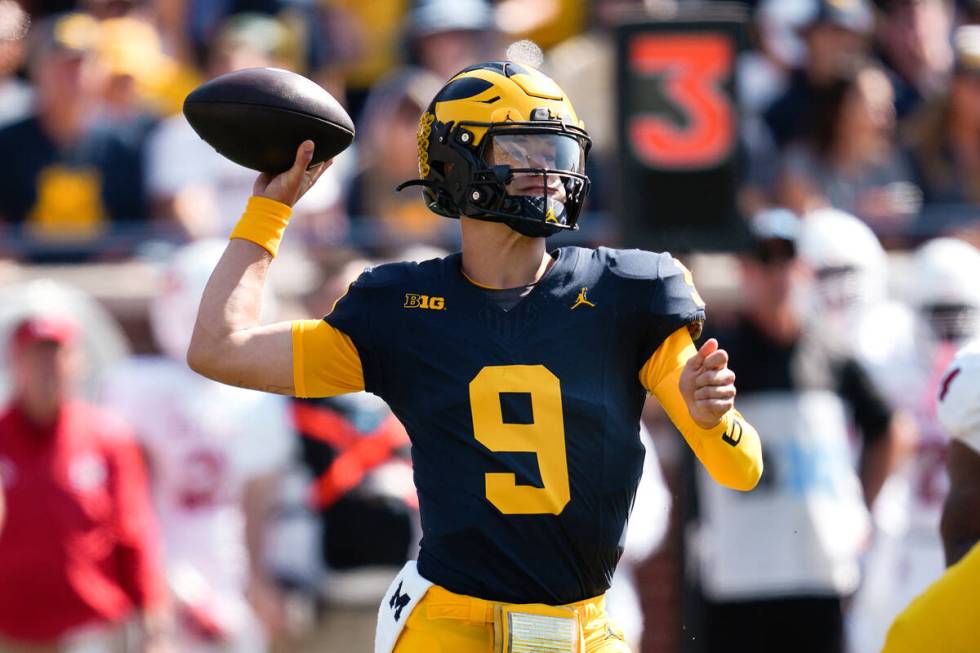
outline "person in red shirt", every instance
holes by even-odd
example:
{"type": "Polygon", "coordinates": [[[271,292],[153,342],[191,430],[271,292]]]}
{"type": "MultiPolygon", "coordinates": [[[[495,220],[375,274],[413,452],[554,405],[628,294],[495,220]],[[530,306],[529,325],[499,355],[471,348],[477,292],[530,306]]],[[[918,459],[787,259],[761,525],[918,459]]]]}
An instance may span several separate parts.
{"type": "Polygon", "coordinates": [[[141,651],[145,653],[166,651],[166,593],[158,552],[158,542],[141,453],[122,424],[94,407],[72,397],[78,327],[70,320],[49,316],[28,317],[15,328],[10,344],[13,400],[0,414],[0,475],[6,507],[5,523],[0,534],[0,653],[68,653],[79,646],[97,643],[99,651],[129,650],[123,625],[135,619],[142,626],[141,651]]]}

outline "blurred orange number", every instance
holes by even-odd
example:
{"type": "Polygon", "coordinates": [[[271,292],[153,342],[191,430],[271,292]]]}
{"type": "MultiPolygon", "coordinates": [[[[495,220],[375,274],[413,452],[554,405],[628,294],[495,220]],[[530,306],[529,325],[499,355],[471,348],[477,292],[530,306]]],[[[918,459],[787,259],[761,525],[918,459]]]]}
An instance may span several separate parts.
{"type": "Polygon", "coordinates": [[[733,47],[729,38],[720,34],[660,35],[648,34],[636,38],[630,48],[630,63],[634,74],[664,76],[667,95],[686,116],[685,124],[678,126],[661,116],[640,114],[632,116],[628,128],[632,147],[640,160],[654,167],[687,169],[708,167],[722,163],[731,151],[735,135],[732,103],[720,85],[732,72],[733,47]]]}

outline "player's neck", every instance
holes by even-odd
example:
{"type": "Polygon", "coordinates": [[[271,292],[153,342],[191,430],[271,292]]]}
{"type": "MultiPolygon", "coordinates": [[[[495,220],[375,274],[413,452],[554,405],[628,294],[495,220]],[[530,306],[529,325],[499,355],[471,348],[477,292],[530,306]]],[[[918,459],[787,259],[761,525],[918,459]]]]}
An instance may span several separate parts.
{"type": "Polygon", "coordinates": [[[523,236],[504,224],[484,221],[461,217],[462,237],[462,265],[464,274],[472,281],[479,285],[491,288],[514,288],[537,282],[545,273],[553,261],[546,251],[545,238],[531,238],[523,236]]]}

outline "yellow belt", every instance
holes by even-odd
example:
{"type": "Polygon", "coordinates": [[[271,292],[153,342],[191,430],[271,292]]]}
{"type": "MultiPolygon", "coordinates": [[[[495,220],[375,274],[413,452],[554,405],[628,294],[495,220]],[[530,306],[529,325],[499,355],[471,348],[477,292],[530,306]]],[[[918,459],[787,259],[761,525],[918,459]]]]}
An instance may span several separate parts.
{"type": "MultiPolygon", "coordinates": [[[[493,623],[497,606],[505,605],[520,609],[523,605],[527,606],[529,612],[534,612],[533,606],[541,604],[506,604],[454,593],[438,585],[434,585],[428,591],[424,599],[427,617],[431,619],[450,619],[480,623],[493,623]]],[[[576,615],[580,624],[587,624],[603,612],[605,595],[599,596],[559,607],[572,610],[576,615]]]]}

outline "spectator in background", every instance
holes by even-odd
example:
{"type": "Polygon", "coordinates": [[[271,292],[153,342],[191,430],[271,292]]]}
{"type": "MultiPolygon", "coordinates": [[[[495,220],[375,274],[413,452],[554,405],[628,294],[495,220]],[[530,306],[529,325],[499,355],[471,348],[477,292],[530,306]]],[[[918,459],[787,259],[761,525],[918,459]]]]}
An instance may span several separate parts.
{"type": "Polygon", "coordinates": [[[106,19],[100,23],[100,36],[97,55],[105,69],[106,77],[102,95],[102,120],[114,125],[126,134],[135,147],[139,147],[158,123],[158,115],[151,107],[141,87],[149,86],[152,79],[159,77],[164,60],[160,47],[158,34],[152,23],[139,18],[125,16],[106,19]]]}
{"type": "MultiPolygon", "coordinates": [[[[287,45],[288,49],[289,69],[314,73],[326,60],[335,56],[333,39],[347,40],[342,33],[332,29],[330,17],[321,12],[321,7],[328,8],[335,0],[314,1],[309,0],[171,0],[167,2],[156,2],[154,7],[164,15],[168,33],[179,43],[178,50],[188,52],[198,67],[205,67],[214,41],[220,36],[230,17],[241,14],[254,14],[276,19],[290,34],[287,45]]],[[[98,0],[110,3],[114,0],[98,0]]]]}
{"type": "Polygon", "coordinates": [[[814,96],[818,89],[834,81],[842,69],[867,52],[873,23],[873,14],[866,0],[810,0],[813,4],[812,14],[801,26],[801,33],[807,48],[804,66],[792,73],[786,91],[764,112],[764,118],[777,145],[781,147],[800,136],[814,96]]]}
{"type": "Polygon", "coordinates": [[[190,372],[185,363],[192,319],[210,272],[225,247],[224,241],[203,240],[178,250],[167,271],[162,292],[154,298],[150,308],[151,327],[163,355],[130,359],[111,372],[103,392],[104,403],[131,423],[147,455],[152,475],[152,490],[161,524],[168,575],[178,619],[177,642],[181,653],[230,651],[264,653],[268,638],[283,628],[282,600],[264,565],[265,539],[281,476],[292,448],[286,401],[280,397],[217,384],[190,372]]]}
{"type": "Polygon", "coordinates": [[[868,507],[897,462],[894,449],[897,438],[891,410],[856,360],[803,320],[795,304],[807,272],[796,257],[798,218],[780,208],[759,215],[753,222],[754,250],[740,261],[747,311],[722,335],[740,383],[739,396],[740,411],[766,434],[765,471],[754,492],[740,495],[714,486],[703,473],[698,475],[699,524],[696,550],[700,558],[701,584],[707,599],[705,621],[706,651],[805,652],[844,652],[843,602],[859,583],[858,556],[869,535],[868,507]],[[854,471],[847,429],[853,416],[863,435],[858,474],[854,471]]]}
{"type": "MultiPolygon", "coordinates": [[[[205,238],[227,234],[240,214],[242,202],[250,196],[256,172],[225,159],[199,137],[181,114],[164,121],[149,140],[146,185],[152,201],[154,217],[172,222],[190,238],[205,238]]],[[[276,18],[260,14],[241,14],[228,17],[210,45],[207,72],[211,78],[241,68],[266,66],[290,68],[290,34],[276,18]]],[[[310,240],[334,240],[345,232],[346,221],[342,208],[343,193],[342,182],[345,155],[341,155],[321,180],[296,207],[305,218],[296,223],[302,228],[296,238],[305,230],[313,236],[310,240]]]]}
{"type": "Polygon", "coordinates": [[[416,0],[418,4],[408,13],[405,29],[405,37],[408,50],[408,63],[422,67],[432,72],[439,80],[447,80],[467,66],[485,61],[498,59],[500,55],[499,34],[495,26],[493,10],[487,0],[416,0]]]}
{"type": "Polygon", "coordinates": [[[343,77],[346,84],[348,107],[356,125],[360,123],[360,114],[367,96],[373,86],[395,68],[404,56],[403,23],[406,15],[412,4],[411,0],[388,0],[384,2],[364,2],[360,0],[327,0],[323,25],[324,39],[329,45],[331,61],[326,65],[332,72],[343,77]]]}
{"type": "Polygon", "coordinates": [[[894,88],[897,117],[902,120],[913,112],[922,102],[942,94],[945,90],[953,58],[949,40],[953,19],[953,0],[878,0],[881,10],[877,32],[880,56],[894,88]]]}
{"type": "Polygon", "coordinates": [[[359,147],[358,156],[360,169],[351,198],[350,214],[368,220],[364,225],[380,225],[386,235],[397,241],[408,243],[419,241],[436,241],[447,225],[419,200],[419,191],[412,189],[396,192],[395,187],[418,174],[417,132],[420,118],[442,86],[442,81],[427,70],[419,68],[403,68],[375,85],[368,97],[358,132],[359,147]]]}
{"type": "Polygon", "coordinates": [[[30,111],[33,95],[29,85],[15,75],[22,62],[25,43],[30,21],[26,12],[13,0],[0,0],[0,126],[16,121],[28,115],[30,111]]]}
{"type": "Polygon", "coordinates": [[[967,203],[980,204],[980,26],[965,26],[957,30],[955,37],[955,64],[953,76],[947,96],[925,108],[914,124],[910,125],[910,142],[911,158],[926,203],[967,203]]]}
{"type": "Polygon", "coordinates": [[[103,90],[104,72],[94,53],[100,38],[100,24],[89,14],[75,13],[48,18],[34,25],[30,34],[29,67],[36,94],[36,106],[32,115],[0,130],[0,159],[18,163],[7,167],[0,179],[0,223],[22,229],[27,235],[41,239],[91,239],[122,222],[144,221],[146,215],[143,188],[141,143],[129,139],[125,131],[109,123],[97,121],[100,96],[103,90]]]}
{"type": "Polygon", "coordinates": [[[166,116],[180,112],[184,98],[200,81],[195,71],[181,65],[165,52],[161,34],[156,24],[138,14],[103,19],[98,54],[106,67],[109,76],[104,95],[105,111],[109,119],[144,124],[139,118],[148,114],[155,116],[166,116]]]}
{"type": "Polygon", "coordinates": [[[206,66],[214,39],[219,38],[228,18],[236,14],[253,13],[272,18],[289,4],[289,0],[181,0],[178,4],[181,21],[180,36],[189,40],[189,45],[194,53],[196,62],[206,66]]]}
{"type": "Polygon", "coordinates": [[[124,653],[124,622],[137,616],[144,632],[143,653],[161,651],[166,644],[166,594],[157,551],[157,535],[139,450],[120,423],[72,396],[78,365],[75,348],[78,326],[65,318],[44,314],[25,318],[15,329],[10,341],[14,399],[0,417],[0,465],[8,509],[7,520],[0,538],[0,651],[7,653],[40,653],[89,646],[91,650],[124,653]]]}
{"type": "Polygon", "coordinates": [[[872,62],[856,62],[815,93],[810,102],[809,119],[803,137],[787,149],[781,164],[781,178],[778,185],[778,198],[784,205],[801,214],[820,207],[830,206],[858,216],[878,232],[898,230],[908,224],[922,202],[917,189],[911,182],[911,173],[894,146],[895,119],[892,89],[882,69],[872,62]]]}
{"type": "Polygon", "coordinates": [[[502,0],[496,4],[495,11],[497,24],[510,40],[528,39],[547,50],[561,42],[578,34],[585,27],[590,4],[595,6],[595,2],[585,2],[581,0],[502,0]]]}

